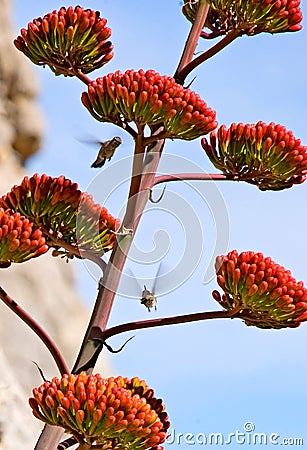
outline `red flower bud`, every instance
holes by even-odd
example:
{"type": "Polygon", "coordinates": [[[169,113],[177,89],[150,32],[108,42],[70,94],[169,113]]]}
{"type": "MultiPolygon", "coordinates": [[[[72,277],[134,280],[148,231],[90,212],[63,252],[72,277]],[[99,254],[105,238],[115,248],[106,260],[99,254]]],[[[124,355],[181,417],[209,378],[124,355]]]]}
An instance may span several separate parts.
{"type": "MultiPolygon", "coordinates": [[[[0,208],[9,208],[19,213],[15,218],[19,219],[21,214],[33,221],[30,226],[28,220],[20,231],[16,230],[9,236],[10,247],[8,251],[14,254],[26,245],[31,249],[30,257],[38,256],[49,248],[45,245],[44,234],[48,236],[52,234],[57,238],[76,247],[80,251],[91,251],[100,255],[113,248],[116,238],[114,232],[119,228],[119,221],[109,214],[106,208],[94,203],[92,198],[89,194],[81,192],[76,184],[62,176],[56,178],[36,174],[31,177],[25,177],[20,186],[14,186],[10,192],[0,198],[0,208]],[[29,232],[34,223],[33,235],[25,236],[24,231],[29,232]]],[[[8,219],[5,215],[2,228],[0,219],[0,239],[9,233],[6,223],[8,219]]],[[[9,258],[12,261],[20,262],[29,258],[26,253],[23,258],[19,257],[9,258]]],[[[1,248],[0,250],[0,263],[1,261],[1,248]]]]}
{"type": "Polygon", "coordinates": [[[115,438],[117,447],[124,446],[133,449],[136,442],[138,449],[154,447],[157,443],[161,444],[165,441],[169,425],[168,418],[161,400],[155,398],[153,391],[148,389],[144,382],[135,377],[131,380],[122,377],[105,379],[98,375],[88,375],[84,372],[78,375],[69,374],[63,375],[61,379],[55,378],[50,382],[46,382],[38,388],[33,389],[33,397],[29,400],[34,416],[49,424],[63,427],[68,432],[76,432],[83,437],[85,443],[92,445],[109,445],[115,438]],[[72,413],[73,409],[78,407],[80,393],[85,394],[86,398],[84,403],[72,413]],[[100,404],[104,400],[106,409],[101,411],[100,404]],[[120,408],[115,414],[113,405],[120,408]],[[148,413],[143,412],[145,405],[148,409],[148,413]],[[144,396],[140,397],[138,392],[142,392],[144,396]],[[88,396],[92,397],[89,401],[88,396]]]}
{"type": "Polygon", "coordinates": [[[0,268],[8,267],[13,262],[21,263],[35,257],[37,257],[48,251],[49,247],[46,242],[42,232],[34,223],[23,216],[18,212],[14,212],[10,209],[0,207],[0,268]]]}
{"type": "MultiPolygon", "coordinates": [[[[297,31],[301,29],[302,13],[300,7],[300,1],[285,0],[281,1],[277,0],[253,0],[252,7],[247,8],[245,0],[240,0],[235,2],[231,0],[208,0],[210,7],[204,26],[204,30],[201,35],[203,38],[208,39],[226,34],[235,29],[240,30],[240,34],[255,35],[262,32],[273,33],[278,33],[290,31],[297,31]]],[[[195,19],[199,6],[199,1],[184,0],[184,4],[182,11],[186,18],[193,23],[195,19]]]]}
{"type": "Polygon", "coordinates": [[[133,121],[138,125],[147,125],[152,126],[160,122],[165,129],[166,137],[190,140],[206,134],[216,128],[217,124],[215,120],[216,114],[212,109],[208,108],[206,104],[198,95],[176,83],[172,77],[158,75],[154,70],[142,71],[127,70],[124,74],[118,71],[113,74],[109,74],[90,83],[88,91],[83,93],[81,99],[84,105],[94,117],[103,122],[119,122],[122,116],[129,122],[133,121]]]}
{"type": "Polygon", "coordinates": [[[217,281],[225,293],[222,297],[217,291],[212,292],[213,298],[227,310],[238,309],[237,317],[242,317],[247,325],[252,325],[262,328],[273,328],[296,327],[303,321],[307,320],[307,303],[301,299],[307,299],[307,291],[302,282],[297,282],[292,276],[290,271],[277,264],[270,258],[265,258],[261,253],[245,252],[239,254],[235,250],[224,256],[217,257],[216,263],[217,281]],[[239,269],[241,277],[237,275],[239,269]]]}
{"type": "Polygon", "coordinates": [[[34,64],[48,66],[57,75],[72,76],[76,75],[72,68],[79,70],[85,74],[103,66],[112,58],[113,45],[110,41],[106,41],[111,35],[111,30],[106,27],[106,19],[100,18],[99,12],[94,11],[78,6],[74,8],[70,7],[66,10],[63,6],[60,10],[45,15],[43,18],[39,17],[28,24],[28,29],[21,29],[21,35],[16,38],[14,42],[16,48],[24,53],[34,64]]]}
{"type": "Polygon", "coordinates": [[[307,147],[302,146],[300,140],[295,138],[291,131],[287,131],[285,127],[271,123],[267,125],[261,121],[254,125],[246,124],[242,133],[242,124],[233,124],[227,131],[225,125],[221,126],[217,132],[212,132],[210,136],[210,145],[206,139],[202,139],[202,145],[212,163],[226,175],[237,180],[241,180],[258,186],[260,190],[280,190],[289,188],[295,184],[305,181],[307,174],[307,147]]]}

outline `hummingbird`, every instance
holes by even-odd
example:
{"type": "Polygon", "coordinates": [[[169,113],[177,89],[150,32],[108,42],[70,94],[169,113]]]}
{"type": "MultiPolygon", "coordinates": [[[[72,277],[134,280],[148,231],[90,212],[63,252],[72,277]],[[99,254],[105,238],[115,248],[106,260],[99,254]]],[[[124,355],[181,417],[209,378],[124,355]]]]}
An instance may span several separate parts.
{"type": "MultiPolygon", "coordinates": [[[[161,281],[160,273],[161,273],[162,264],[160,263],[155,277],[153,285],[151,290],[147,289],[146,285],[144,285],[144,289],[141,292],[141,298],[139,299],[140,303],[146,307],[148,311],[149,313],[153,307],[157,311],[157,307],[158,299],[156,295],[157,285],[159,284],[159,280],[161,281]]],[[[129,277],[132,280],[134,287],[133,285],[133,290],[139,291],[139,289],[142,289],[139,282],[136,277],[132,270],[129,267],[127,270],[129,277]],[[136,283],[135,287],[134,283],[136,283]]]]}
{"type": "Polygon", "coordinates": [[[142,304],[148,309],[149,313],[153,307],[157,310],[157,298],[154,293],[148,290],[144,284],[144,289],[142,292],[141,304],[142,304]]]}
{"type": "Polygon", "coordinates": [[[91,165],[92,168],[98,168],[102,167],[105,163],[107,159],[110,161],[116,149],[120,144],[121,146],[122,141],[120,137],[117,136],[112,139],[104,142],[99,142],[100,146],[100,148],[96,159],[91,165]]]}

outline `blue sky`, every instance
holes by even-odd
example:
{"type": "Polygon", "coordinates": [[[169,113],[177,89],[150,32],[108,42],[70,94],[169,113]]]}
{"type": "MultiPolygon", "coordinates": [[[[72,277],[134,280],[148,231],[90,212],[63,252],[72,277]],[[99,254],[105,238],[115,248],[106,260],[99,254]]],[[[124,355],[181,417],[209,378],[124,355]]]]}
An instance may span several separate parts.
{"type": "MultiPolygon", "coordinates": [[[[307,393],[304,384],[307,368],[305,345],[306,339],[306,324],[295,330],[265,331],[247,327],[238,320],[226,321],[221,320],[138,332],[123,352],[110,358],[116,372],[125,376],[137,375],[147,381],[165,401],[173,426],[177,433],[229,433],[243,430],[244,422],[254,422],[256,432],[277,433],[282,437],[301,437],[307,442],[305,422],[307,393]]],[[[146,213],[136,237],[137,248],[145,257],[150,251],[158,257],[154,265],[129,263],[138,277],[154,277],[160,259],[164,260],[164,270],[171,270],[193,243],[184,231],[189,226],[202,233],[199,248],[200,261],[191,277],[178,289],[159,298],[158,311],[149,313],[134,299],[118,296],[109,324],[199,311],[217,309],[210,292],[217,287],[215,280],[203,283],[204,274],[209,263],[218,232],[231,249],[260,251],[291,270],[296,279],[307,282],[306,263],[307,243],[305,237],[307,183],[281,192],[260,192],[256,187],[241,183],[221,183],[216,187],[173,183],[168,184],[165,199],[146,213]],[[169,249],[162,258],[161,239],[167,236],[169,249]],[[181,213],[174,213],[169,206],[175,197],[181,213]],[[155,242],[152,237],[161,229],[166,233],[155,242]],[[192,213],[184,213],[189,205],[192,213]],[[223,210],[221,216],[217,215],[218,208],[223,210]]],[[[283,124],[307,144],[306,110],[307,88],[306,29],[298,33],[241,38],[194,72],[197,77],[192,86],[216,112],[219,123],[270,121],[283,124]]],[[[80,94],[85,88],[78,80],[55,77],[49,70],[34,67],[41,84],[40,105],[48,122],[42,150],[29,161],[26,168],[29,174],[36,172],[54,175],[64,174],[86,189],[90,186],[99,198],[96,186],[103,183],[104,171],[96,172],[89,167],[96,155],[96,149],[82,145],[76,138],[90,134],[102,141],[119,134],[124,141],[111,162],[121,169],[123,181],[104,202],[114,215],[119,214],[125,201],[132,145],[131,139],[113,126],[97,123],[80,104],[80,94]]],[[[115,56],[107,66],[92,74],[92,78],[117,70],[153,68],[162,74],[173,74],[190,26],[182,15],[178,0],[146,2],[110,0],[84,1],[81,6],[99,9],[112,29],[115,56]]],[[[172,165],[172,156],[165,157],[165,166],[175,171],[182,167],[192,165],[208,172],[216,172],[197,141],[190,142],[167,142],[165,153],[176,155],[176,164],[172,165]]],[[[40,1],[15,0],[15,29],[23,27],[33,18],[62,6],[62,1],[50,1],[43,8],[40,1]]],[[[78,287],[88,305],[92,305],[96,294],[96,283],[83,263],[77,263],[78,287]]],[[[131,334],[112,339],[115,347],[131,334]]],[[[111,179],[109,166],[105,166],[107,180],[111,179]]],[[[202,41],[197,50],[206,49],[207,43],[202,41]]],[[[180,448],[190,448],[191,444],[182,442],[180,448]]],[[[237,448],[238,444],[229,444],[228,448],[237,448]]],[[[166,448],[180,447],[174,443],[166,448]]]]}

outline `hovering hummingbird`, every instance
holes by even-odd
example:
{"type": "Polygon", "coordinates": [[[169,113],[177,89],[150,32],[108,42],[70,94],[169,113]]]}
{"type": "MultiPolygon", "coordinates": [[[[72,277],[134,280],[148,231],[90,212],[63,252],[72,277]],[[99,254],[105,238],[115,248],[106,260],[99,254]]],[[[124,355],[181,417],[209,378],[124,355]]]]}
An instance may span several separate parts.
{"type": "MultiPolygon", "coordinates": [[[[156,294],[155,296],[156,288],[158,283],[156,282],[158,281],[160,277],[161,267],[162,267],[160,262],[151,291],[147,288],[145,284],[143,289],[141,295],[140,303],[145,306],[148,310],[150,312],[153,307],[156,311],[157,309],[157,304],[158,300],[156,294]]],[[[127,271],[130,275],[130,279],[134,280],[133,284],[136,283],[136,290],[141,289],[142,289],[135,275],[129,267],[127,271]]],[[[133,290],[135,289],[133,286],[133,290]]]]}
{"type": "Polygon", "coordinates": [[[142,292],[141,304],[143,304],[148,309],[149,313],[153,307],[157,310],[157,298],[154,294],[154,292],[149,291],[144,284],[144,289],[142,292]]]}
{"type": "Polygon", "coordinates": [[[112,139],[104,142],[99,142],[100,146],[100,148],[96,159],[91,165],[92,168],[98,168],[102,167],[105,163],[107,159],[110,161],[116,149],[120,144],[121,146],[122,141],[120,137],[117,136],[112,139]]]}

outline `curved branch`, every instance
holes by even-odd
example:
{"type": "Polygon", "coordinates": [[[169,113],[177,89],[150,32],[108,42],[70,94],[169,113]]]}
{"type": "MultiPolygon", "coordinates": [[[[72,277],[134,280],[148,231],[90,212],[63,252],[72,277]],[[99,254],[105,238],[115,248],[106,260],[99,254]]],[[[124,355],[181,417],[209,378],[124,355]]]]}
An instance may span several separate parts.
{"type": "Polygon", "coordinates": [[[209,9],[209,4],[204,0],[200,0],[196,17],[193,23],[188,37],[186,41],[184,49],[179,63],[173,78],[180,84],[184,84],[184,80],[181,75],[185,67],[192,61],[197,44],[206,20],[209,9]]]}
{"type": "Polygon", "coordinates": [[[109,328],[102,332],[99,330],[94,330],[97,334],[96,338],[104,341],[109,338],[118,334],[129,331],[170,325],[186,323],[204,320],[215,319],[234,318],[238,312],[237,310],[228,311],[222,310],[224,311],[213,311],[190,314],[171,317],[153,319],[142,321],[123,324],[109,328]]]}
{"type": "Polygon", "coordinates": [[[79,78],[82,82],[88,86],[91,82],[92,80],[88,77],[82,72],[74,67],[75,66],[72,66],[72,70],[76,77],[79,78]]]}
{"type": "Polygon", "coordinates": [[[243,33],[239,29],[235,29],[230,31],[227,35],[216,44],[200,55],[183,67],[180,71],[177,76],[182,82],[183,84],[187,76],[198,66],[205,61],[212,57],[223,49],[243,33]]]}
{"type": "Polygon", "coordinates": [[[69,373],[69,370],[59,350],[56,345],[43,328],[22,308],[6,293],[2,287],[0,287],[0,297],[3,302],[27,325],[28,325],[41,340],[47,348],[51,354],[61,374],[69,373]]]}
{"type": "Polygon", "coordinates": [[[231,176],[222,174],[218,174],[196,173],[179,173],[177,174],[168,174],[155,177],[153,181],[152,187],[159,184],[174,181],[183,181],[187,180],[194,181],[230,181],[235,179],[235,176],[231,176]]]}

